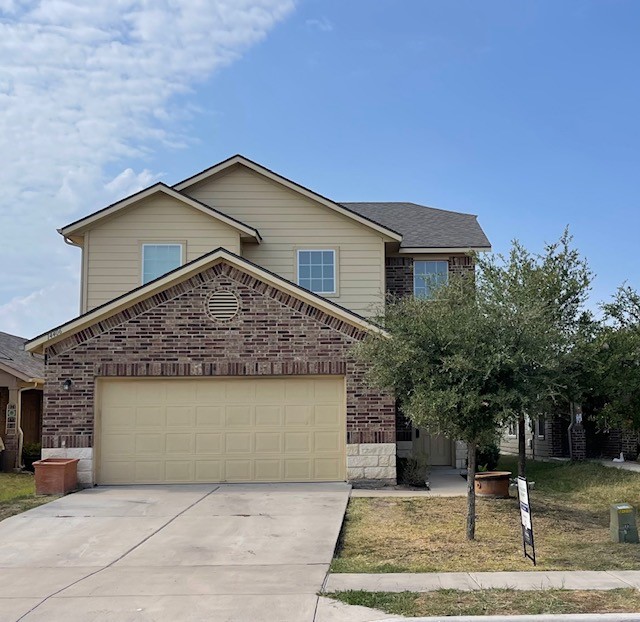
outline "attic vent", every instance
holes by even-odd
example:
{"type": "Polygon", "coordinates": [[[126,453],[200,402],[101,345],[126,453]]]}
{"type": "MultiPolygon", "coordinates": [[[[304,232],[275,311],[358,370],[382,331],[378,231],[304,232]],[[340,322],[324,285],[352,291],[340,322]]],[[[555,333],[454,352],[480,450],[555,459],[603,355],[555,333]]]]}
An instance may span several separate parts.
{"type": "Polygon", "coordinates": [[[237,315],[239,308],[239,301],[237,297],[233,292],[226,290],[219,290],[212,293],[208,298],[206,304],[206,311],[211,318],[217,321],[228,321],[237,315]]]}

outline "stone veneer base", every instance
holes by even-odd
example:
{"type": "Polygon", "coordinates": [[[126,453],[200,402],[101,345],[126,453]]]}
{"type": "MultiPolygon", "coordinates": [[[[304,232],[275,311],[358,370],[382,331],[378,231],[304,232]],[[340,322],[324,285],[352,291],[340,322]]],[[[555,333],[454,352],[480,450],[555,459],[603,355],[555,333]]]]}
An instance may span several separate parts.
{"type": "MultiPolygon", "coordinates": [[[[369,488],[396,485],[396,443],[364,443],[347,445],[347,479],[355,487],[364,487],[369,488]]],[[[42,458],[78,458],[78,482],[81,487],[89,487],[93,485],[93,448],[42,448],[42,458]]]]}
{"type": "Polygon", "coordinates": [[[360,444],[347,444],[347,480],[356,487],[374,487],[392,485],[396,485],[396,443],[360,443],[360,444]]]}

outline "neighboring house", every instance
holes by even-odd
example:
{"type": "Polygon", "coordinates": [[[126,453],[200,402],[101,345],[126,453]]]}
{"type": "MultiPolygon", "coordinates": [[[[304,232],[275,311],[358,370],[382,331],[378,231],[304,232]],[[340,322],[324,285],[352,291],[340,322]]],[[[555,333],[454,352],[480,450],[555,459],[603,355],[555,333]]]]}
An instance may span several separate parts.
{"type": "Polygon", "coordinates": [[[438,463],[455,464],[454,441],[411,430],[397,413],[393,398],[364,384],[365,369],[351,357],[351,348],[370,331],[381,331],[372,318],[382,309],[386,295],[424,295],[452,271],[474,270],[468,251],[491,248],[475,216],[404,203],[337,203],[238,155],[171,187],[160,183],[60,229],[66,241],[82,249],[81,316],[28,342],[27,350],[47,355],[42,455],[78,456],[82,483],[124,483],[248,481],[352,481],[359,484],[394,484],[397,434],[421,439],[438,463]]]}
{"type": "MultiPolygon", "coordinates": [[[[525,445],[527,457],[536,459],[569,457],[569,426],[572,421],[568,413],[566,417],[556,416],[537,417],[533,419],[526,418],[525,433],[525,445]]],[[[513,422],[504,429],[500,444],[501,453],[514,455],[518,454],[519,443],[518,426],[517,422],[513,422]]]]}
{"type": "MultiPolygon", "coordinates": [[[[549,415],[526,420],[525,433],[525,445],[527,457],[534,459],[561,458],[588,459],[606,459],[617,458],[622,452],[627,460],[635,460],[638,456],[638,450],[640,439],[637,432],[630,432],[617,429],[601,429],[594,420],[585,412],[582,422],[572,425],[572,417],[567,408],[567,413],[549,415]]],[[[518,425],[514,422],[503,431],[500,446],[501,453],[518,455],[518,425]]]]}
{"type": "Polygon", "coordinates": [[[5,333],[0,331],[0,436],[5,447],[2,457],[2,469],[8,471],[21,467],[22,459],[22,448],[27,445],[41,442],[42,411],[42,390],[44,382],[44,360],[42,356],[24,351],[26,339],[5,333]]]}

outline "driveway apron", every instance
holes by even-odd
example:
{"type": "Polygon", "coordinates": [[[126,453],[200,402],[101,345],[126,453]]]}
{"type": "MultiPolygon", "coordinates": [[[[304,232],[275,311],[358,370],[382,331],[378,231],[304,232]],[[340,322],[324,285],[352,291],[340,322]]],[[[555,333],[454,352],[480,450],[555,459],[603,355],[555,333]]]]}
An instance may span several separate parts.
{"type": "Polygon", "coordinates": [[[68,622],[116,621],[227,621],[310,622],[314,619],[318,597],[334,551],[351,487],[338,484],[279,484],[101,487],[73,494],[0,523],[0,622],[64,620],[68,622]]]}

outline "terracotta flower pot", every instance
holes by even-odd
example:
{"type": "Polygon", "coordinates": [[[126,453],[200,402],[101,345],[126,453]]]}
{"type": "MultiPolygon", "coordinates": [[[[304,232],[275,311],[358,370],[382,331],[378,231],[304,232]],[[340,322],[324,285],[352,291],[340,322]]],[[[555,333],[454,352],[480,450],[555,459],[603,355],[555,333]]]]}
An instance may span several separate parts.
{"type": "Polygon", "coordinates": [[[48,458],[34,462],[36,491],[36,495],[64,495],[77,489],[77,469],[78,459],[56,458],[48,458]]]}
{"type": "Polygon", "coordinates": [[[475,492],[477,496],[496,498],[509,498],[509,485],[511,476],[511,472],[499,471],[489,471],[475,474],[475,492]]]}

